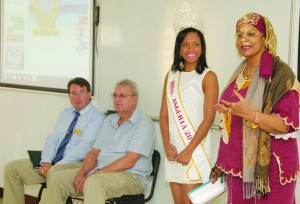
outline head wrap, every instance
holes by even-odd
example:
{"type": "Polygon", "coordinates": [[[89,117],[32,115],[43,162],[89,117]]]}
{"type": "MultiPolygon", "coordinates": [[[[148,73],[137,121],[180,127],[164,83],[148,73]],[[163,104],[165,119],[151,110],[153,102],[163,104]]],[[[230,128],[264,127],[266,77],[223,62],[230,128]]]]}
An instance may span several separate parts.
{"type": "Polygon", "coordinates": [[[247,13],[237,21],[236,28],[238,31],[238,27],[243,24],[248,24],[252,25],[258,30],[262,33],[265,39],[264,51],[261,57],[260,68],[260,77],[265,78],[271,78],[272,76],[273,69],[274,65],[274,56],[276,55],[277,43],[276,38],[273,27],[267,18],[257,13],[247,13]]]}
{"type": "Polygon", "coordinates": [[[236,26],[236,31],[240,25],[243,24],[249,24],[255,26],[263,35],[266,39],[266,26],[264,18],[259,14],[255,13],[248,13],[246,14],[238,20],[236,26]]]}

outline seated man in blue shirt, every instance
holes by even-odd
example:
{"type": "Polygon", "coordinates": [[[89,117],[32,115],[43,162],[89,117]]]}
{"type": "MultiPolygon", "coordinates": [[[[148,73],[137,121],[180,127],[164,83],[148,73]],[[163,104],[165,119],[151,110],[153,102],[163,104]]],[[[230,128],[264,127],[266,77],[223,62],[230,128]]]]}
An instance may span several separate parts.
{"type": "Polygon", "coordinates": [[[99,133],[100,127],[105,118],[105,114],[98,110],[91,102],[91,90],[89,82],[87,80],[78,77],[69,81],[68,86],[69,99],[73,107],[71,108],[67,108],[61,113],[53,130],[47,137],[41,157],[41,166],[37,169],[33,168],[33,165],[29,159],[23,159],[10,162],[5,166],[4,175],[4,193],[3,204],[24,204],[24,184],[29,185],[41,183],[45,182],[50,183],[52,176],[57,172],[66,169],[79,168],[86,155],[91,149],[99,133]]]}
{"type": "Polygon", "coordinates": [[[101,128],[99,136],[92,149],[84,160],[81,168],[61,171],[56,173],[47,188],[47,192],[41,201],[41,204],[51,203],[60,204],[64,204],[68,196],[75,197],[84,195],[84,204],[104,204],[106,199],[114,197],[118,197],[125,194],[138,194],[142,193],[148,181],[147,179],[152,171],[152,158],[155,135],[155,128],[153,122],[142,114],[140,110],[136,107],[138,100],[138,92],[136,84],[129,80],[123,80],[116,85],[113,95],[112,93],[114,107],[117,114],[109,115],[105,120],[101,128]]]}

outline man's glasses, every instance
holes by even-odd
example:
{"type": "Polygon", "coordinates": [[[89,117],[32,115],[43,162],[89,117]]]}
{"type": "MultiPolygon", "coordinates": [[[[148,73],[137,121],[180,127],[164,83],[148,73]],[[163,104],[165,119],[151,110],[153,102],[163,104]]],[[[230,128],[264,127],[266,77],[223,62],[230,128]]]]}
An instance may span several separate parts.
{"type": "Polygon", "coordinates": [[[70,95],[73,97],[78,96],[82,96],[88,93],[86,92],[88,91],[82,90],[78,92],[72,91],[71,90],[70,95]]]}
{"type": "Polygon", "coordinates": [[[118,99],[116,98],[124,99],[128,97],[129,96],[134,96],[130,94],[119,93],[121,94],[113,93],[111,95],[113,99],[118,99]]]}

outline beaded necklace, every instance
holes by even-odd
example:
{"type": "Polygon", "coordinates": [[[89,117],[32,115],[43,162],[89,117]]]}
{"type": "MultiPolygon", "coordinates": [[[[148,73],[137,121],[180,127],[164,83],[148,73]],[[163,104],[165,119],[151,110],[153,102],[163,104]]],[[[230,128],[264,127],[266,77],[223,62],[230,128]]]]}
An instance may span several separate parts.
{"type": "Polygon", "coordinates": [[[246,81],[251,81],[251,79],[248,79],[248,76],[247,78],[243,76],[243,74],[245,70],[245,69],[248,65],[247,61],[244,65],[243,69],[238,76],[236,80],[236,83],[237,91],[241,89],[246,81]]]}

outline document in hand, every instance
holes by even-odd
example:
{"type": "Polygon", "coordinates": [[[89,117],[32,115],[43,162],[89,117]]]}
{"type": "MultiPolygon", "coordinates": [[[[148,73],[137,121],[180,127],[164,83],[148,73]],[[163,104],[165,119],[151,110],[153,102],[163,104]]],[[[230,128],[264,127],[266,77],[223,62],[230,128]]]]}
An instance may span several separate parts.
{"type": "Polygon", "coordinates": [[[224,178],[220,176],[214,184],[212,184],[212,180],[209,180],[209,181],[194,189],[189,192],[188,191],[188,195],[193,204],[203,204],[208,202],[219,196],[225,192],[226,190],[227,192],[227,187],[224,181],[224,178]]]}

